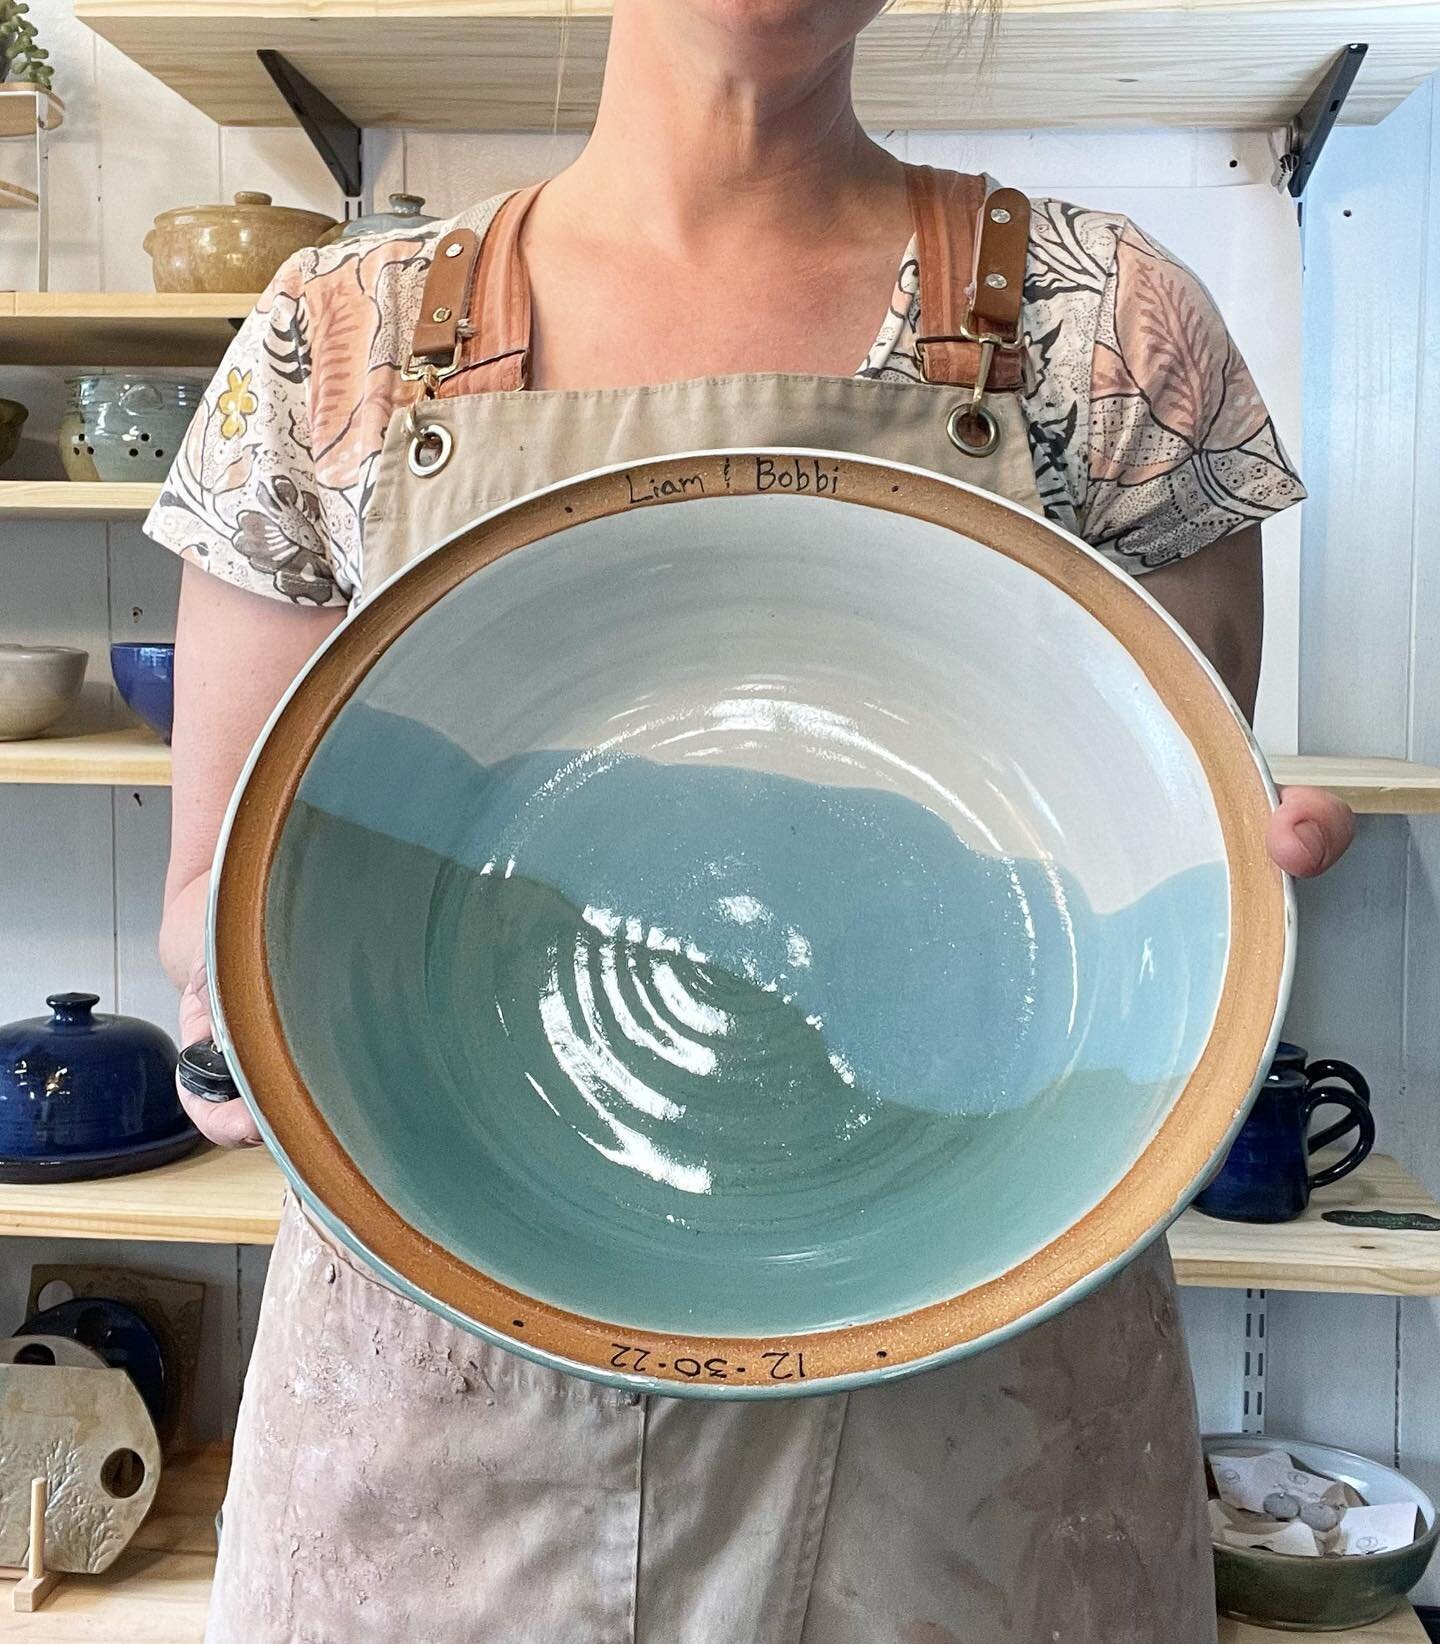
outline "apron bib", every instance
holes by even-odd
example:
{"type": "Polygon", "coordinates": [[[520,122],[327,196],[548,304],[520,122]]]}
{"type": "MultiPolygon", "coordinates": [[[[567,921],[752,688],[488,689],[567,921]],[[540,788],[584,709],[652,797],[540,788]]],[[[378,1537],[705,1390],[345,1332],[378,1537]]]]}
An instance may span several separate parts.
{"type": "MultiPolygon", "coordinates": [[[[492,1347],[400,1297],[338,1249],[292,1203],[274,1251],[238,1431],[207,1644],[899,1644],[1215,1644],[1216,1627],[1197,1420],[1168,1254],[1160,1241],[1105,1287],[1049,1322],[981,1355],[886,1388],[760,1405],[644,1398],[566,1376],[492,1347]]],[[[603,391],[527,391],[530,306],[519,232],[538,188],[496,202],[479,230],[455,230],[438,241],[413,344],[417,402],[391,419],[366,517],[362,599],[422,552],[494,507],[588,469],[689,449],[776,445],[855,451],[964,478],[1041,514],[1019,389],[1028,363],[1020,326],[1030,207],[1022,195],[919,167],[907,170],[921,265],[924,384],[757,374],[603,391]]]]}

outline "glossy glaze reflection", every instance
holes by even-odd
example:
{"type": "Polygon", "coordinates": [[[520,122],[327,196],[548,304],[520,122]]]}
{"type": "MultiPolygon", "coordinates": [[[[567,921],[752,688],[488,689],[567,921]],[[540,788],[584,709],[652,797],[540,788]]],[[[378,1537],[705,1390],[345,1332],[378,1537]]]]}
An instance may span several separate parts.
{"type": "MultiPolygon", "coordinates": [[[[946,532],[889,586],[790,502],[788,555],[767,554],[764,536],[718,563],[693,542],[682,559],[632,519],[504,561],[442,601],[382,657],[310,762],[270,886],[271,961],[288,1043],[340,1140],[386,1197],[425,1234],[518,1290],[576,1311],[656,1330],[801,1331],[921,1306],[1006,1270],[1101,1199],[1151,1137],[1209,1033],[1229,943],[1228,877],[1199,767],[1133,663],[1049,585],[946,532]],[[1017,601],[1039,637],[1033,659],[1013,655],[1017,601]]],[[[876,562],[891,522],[874,519],[876,562]]]]}

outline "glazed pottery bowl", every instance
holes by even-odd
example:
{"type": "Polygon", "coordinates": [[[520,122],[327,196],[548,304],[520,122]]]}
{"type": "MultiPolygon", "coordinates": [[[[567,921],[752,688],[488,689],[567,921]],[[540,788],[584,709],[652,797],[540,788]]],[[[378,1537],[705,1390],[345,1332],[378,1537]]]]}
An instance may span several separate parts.
{"type": "Polygon", "coordinates": [[[769,452],[704,454],[600,472],[503,509],[437,548],[375,596],[314,660],[272,723],[235,800],[215,877],[210,970],[223,1047],[283,1164],[319,1217],[410,1294],[490,1338],[571,1370],[631,1385],[725,1397],[820,1391],[913,1371],[1011,1334],[1080,1296],[1158,1233],[1214,1166],[1269,1059],[1289,976],[1289,888],[1263,850],[1274,792],[1233,703],[1160,609],[1093,552],[1022,510],[935,475],[842,456],[769,452]]]}
{"type": "Polygon", "coordinates": [[[99,997],[89,993],[62,993],[47,998],[52,1014],[0,1026],[0,1182],[77,1180],[119,1174],[167,1162],[196,1146],[199,1138],[180,1107],[174,1085],[177,1048],[162,1030],[138,1019],[93,1013],[99,997]]]}
{"type": "Polygon", "coordinates": [[[28,410],[22,403],[9,399],[0,399],[0,467],[12,458],[19,445],[22,427],[28,417],[28,410]]]}
{"type": "Polygon", "coordinates": [[[116,685],[127,706],[168,743],[172,732],[174,698],[174,643],[119,642],[111,645],[111,670],[116,685]]]}
{"type": "Polygon", "coordinates": [[[58,450],[66,475],[71,481],[158,482],[165,478],[203,397],[204,378],[166,379],[107,373],[67,379],[67,406],[59,429],[58,450]]]}
{"type": "Polygon", "coordinates": [[[0,741],[22,739],[38,735],[68,711],[79,697],[89,654],[83,650],[61,646],[0,643],[0,741]]]}
{"type": "Polygon", "coordinates": [[[155,289],[159,292],[226,293],[259,293],[282,264],[294,252],[317,243],[336,224],[333,218],[321,213],[274,205],[266,192],[239,192],[231,205],[186,206],[161,213],[144,239],[144,249],[151,257],[155,289]]]}
{"type": "Polygon", "coordinates": [[[1204,1437],[1205,1453],[1251,1454],[1274,1450],[1286,1451],[1307,1470],[1347,1482],[1370,1505],[1414,1502],[1424,1531],[1412,1546],[1374,1554],[1328,1558],[1290,1557],[1258,1549],[1213,1547],[1219,1613],[1275,1629],[1309,1632],[1361,1629],[1389,1614],[1425,1574],[1440,1536],[1440,1524],[1432,1498],[1397,1471],[1344,1449],[1283,1438],[1230,1434],[1204,1437]]]}

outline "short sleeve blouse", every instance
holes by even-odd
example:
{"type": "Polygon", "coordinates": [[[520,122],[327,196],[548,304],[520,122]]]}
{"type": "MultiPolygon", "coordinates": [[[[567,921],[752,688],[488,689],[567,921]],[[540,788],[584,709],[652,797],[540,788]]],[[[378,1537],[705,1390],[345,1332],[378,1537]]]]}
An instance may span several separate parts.
{"type": "MultiPolygon", "coordinates": [[[[1298,502],[1305,494],[1254,382],[1208,292],[1195,276],[1124,217],[1042,199],[1035,203],[1025,294],[1025,325],[1032,339],[1037,385],[1024,404],[1039,493],[1048,516],[1135,574],[1166,565],[1298,502]]],[[[361,587],[364,521],[378,455],[392,413],[409,392],[400,375],[435,241],[451,227],[489,220],[493,201],[422,233],[355,239],[301,252],[282,267],[231,345],[145,526],[149,536],[196,564],[256,593],[320,606],[348,604],[361,587]]],[[[905,253],[888,312],[859,374],[891,380],[920,378],[914,345],[919,320],[918,269],[913,242],[905,253]]]]}

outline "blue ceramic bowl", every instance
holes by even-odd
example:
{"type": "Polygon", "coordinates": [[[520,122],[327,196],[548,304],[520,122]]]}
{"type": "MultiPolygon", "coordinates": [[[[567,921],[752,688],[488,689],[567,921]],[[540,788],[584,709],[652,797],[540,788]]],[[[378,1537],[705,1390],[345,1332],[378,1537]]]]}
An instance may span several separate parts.
{"type": "Polygon", "coordinates": [[[292,1179],[319,1216],[412,1296],[517,1351],[626,1385],[726,1397],[832,1390],[919,1369],[1036,1323],[1099,1282],[1178,1214],[1227,1142],[1273,1049],[1289,966],[1289,891],[1262,848],[1274,795],[1237,712],[1193,649],[1143,593],[1091,551],[1030,515],[939,477],[842,456],[736,452],[662,460],[561,485],[465,530],[374,597],[302,677],[268,732],[233,806],[216,882],[211,969],[222,1045],[292,1179]]]}
{"type": "Polygon", "coordinates": [[[123,699],[130,708],[168,743],[172,732],[174,696],[174,644],[121,642],[111,645],[112,676],[123,699]]]}
{"type": "Polygon", "coordinates": [[[0,1181],[61,1181],[116,1175],[163,1163],[192,1149],[200,1139],[179,1104],[173,1083],[178,1051],[168,1036],[150,1023],[128,1017],[94,1014],[98,995],[62,992],[46,999],[53,1014],[0,1026],[0,1181]]]}

